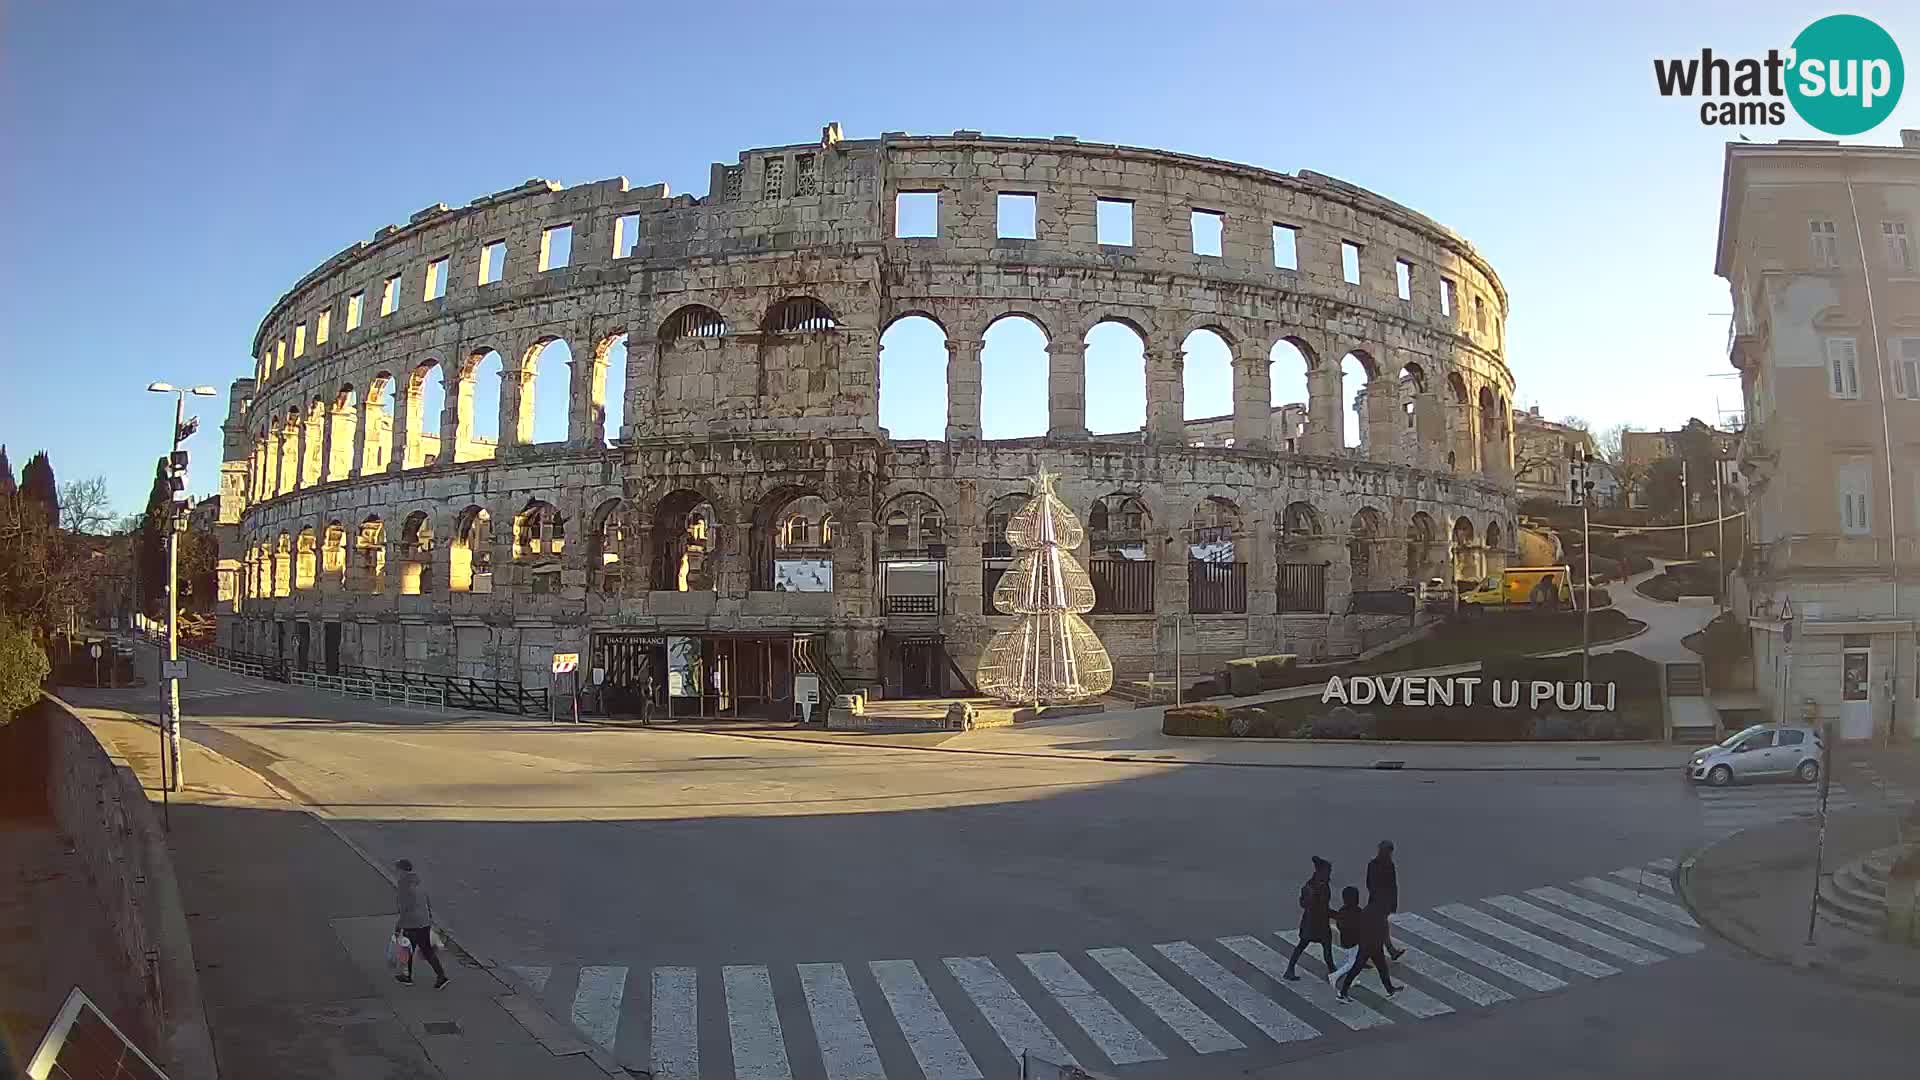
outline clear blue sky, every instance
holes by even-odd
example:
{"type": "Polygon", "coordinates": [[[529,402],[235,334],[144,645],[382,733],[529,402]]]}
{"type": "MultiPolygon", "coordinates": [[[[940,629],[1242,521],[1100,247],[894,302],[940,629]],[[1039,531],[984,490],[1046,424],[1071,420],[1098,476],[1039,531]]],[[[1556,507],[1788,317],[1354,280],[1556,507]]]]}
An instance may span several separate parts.
{"type": "MultiPolygon", "coordinates": [[[[251,370],[250,340],[264,311],[302,274],[346,245],[435,201],[456,205],[538,175],[571,184],[617,175],[704,194],[708,165],[747,147],[805,141],[834,119],[855,139],[890,130],[1080,136],[1335,175],[1421,210],[1472,239],[1500,272],[1513,298],[1508,340],[1520,406],[1645,427],[1672,425],[1738,400],[1723,357],[1729,299],[1712,266],[1724,130],[1702,127],[1692,105],[1656,96],[1650,59],[1714,49],[1733,57],[1785,46],[1811,19],[1843,9],[1874,17],[1920,62],[1920,9],[1911,4],[1628,3],[1588,8],[1285,4],[973,3],[954,8],[820,2],[771,14],[754,4],[348,2],[316,9],[238,2],[177,5],[96,1],[14,4],[0,29],[6,258],[0,261],[0,342],[7,374],[0,433],[16,465],[44,447],[64,481],[105,473],[119,511],[138,510],[165,433],[167,401],[142,390],[154,378],[223,388],[199,409],[210,432],[224,414],[226,384],[251,370]]],[[[1896,116],[1861,141],[1897,142],[1897,127],[1920,125],[1920,91],[1910,89],[1896,116]]],[[[194,439],[196,491],[214,487],[217,435],[194,439]]],[[[1748,132],[1755,140],[1818,135],[1797,124],[1748,132]]]]}

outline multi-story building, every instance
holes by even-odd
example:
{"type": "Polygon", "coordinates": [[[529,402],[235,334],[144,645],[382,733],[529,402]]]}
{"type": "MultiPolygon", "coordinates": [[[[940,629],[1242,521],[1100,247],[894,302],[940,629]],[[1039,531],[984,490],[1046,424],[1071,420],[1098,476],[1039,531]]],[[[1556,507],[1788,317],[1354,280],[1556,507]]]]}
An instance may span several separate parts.
{"type": "Polygon", "coordinates": [[[1911,236],[1920,226],[1920,131],[1908,130],[1899,147],[1842,145],[1826,140],[1727,145],[1716,272],[1731,284],[1735,314],[1729,358],[1741,376],[1747,419],[1740,446],[1740,468],[1749,480],[1750,543],[1735,580],[1734,609],[1751,633],[1756,688],[1780,716],[1818,715],[1847,739],[1920,735],[1920,680],[1916,680],[1916,618],[1920,616],[1920,488],[1920,265],[1911,236]]]}
{"type": "MultiPolygon", "coordinates": [[[[1625,431],[1621,438],[1621,455],[1627,472],[1634,478],[1626,494],[1630,506],[1646,507],[1645,483],[1650,467],[1659,461],[1679,455],[1684,429],[1655,431],[1625,431]]],[[[1722,463],[1720,480],[1726,492],[1745,492],[1745,479],[1733,465],[1738,455],[1739,433],[1710,427],[1714,459],[1722,463]]],[[[1687,489],[1696,509],[1711,507],[1716,495],[1711,478],[1690,482],[1687,489]]]]}
{"type": "MultiPolygon", "coordinates": [[[[1594,454],[1594,438],[1585,430],[1545,418],[1537,405],[1515,413],[1514,428],[1516,497],[1521,500],[1542,499],[1565,505],[1575,505],[1569,485],[1571,477],[1569,466],[1574,455],[1594,454]]],[[[1597,505],[1613,505],[1618,491],[1612,471],[1597,459],[1588,475],[1595,485],[1594,495],[1597,505]]]]}

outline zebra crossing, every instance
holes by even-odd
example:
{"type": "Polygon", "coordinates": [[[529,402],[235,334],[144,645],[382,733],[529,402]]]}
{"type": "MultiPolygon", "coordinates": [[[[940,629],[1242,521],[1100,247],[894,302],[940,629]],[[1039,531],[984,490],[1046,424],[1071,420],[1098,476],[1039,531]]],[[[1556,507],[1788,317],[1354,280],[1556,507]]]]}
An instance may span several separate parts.
{"type": "Polygon", "coordinates": [[[269,686],[235,685],[231,686],[194,689],[183,689],[179,694],[181,701],[204,700],[270,692],[278,688],[269,686]]]}
{"type": "MultiPolygon", "coordinates": [[[[1798,816],[1816,815],[1819,808],[1819,785],[1793,782],[1775,782],[1732,786],[1721,788],[1699,787],[1696,793],[1702,808],[1704,824],[1711,833],[1724,834],[1755,826],[1771,824],[1798,816]]],[[[1828,806],[1830,813],[1856,809],[1861,806],[1849,789],[1835,781],[1830,787],[1828,806]]]]}
{"type": "Polygon", "coordinates": [[[1297,982],[1283,977],[1297,934],[1283,930],[1129,946],[938,958],[716,967],[521,966],[510,969],[555,1012],[626,1065],[666,1080],[974,1080],[1016,1075],[1022,1052],[1098,1071],[1343,1037],[1556,992],[1701,951],[1695,920],[1673,899],[1673,860],[1665,859],[1562,883],[1394,916],[1394,936],[1406,953],[1393,967],[1399,993],[1386,996],[1372,971],[1355,982],[1351,1002],[1337,1001],[1315,946],[1303,954],[1297,982]]]}

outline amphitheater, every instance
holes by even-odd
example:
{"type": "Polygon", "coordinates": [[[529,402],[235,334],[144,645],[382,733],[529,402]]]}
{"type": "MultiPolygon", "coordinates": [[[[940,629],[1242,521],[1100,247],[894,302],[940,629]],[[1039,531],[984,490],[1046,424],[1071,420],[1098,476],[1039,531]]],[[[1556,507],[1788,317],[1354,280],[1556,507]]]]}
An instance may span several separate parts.
{"type": "Polygon", "coordinates": [[[814,143],[748,150],[713,168],[705,198],[613,179],[566,188],[538,179],[454,209],[435,204],[333,256],[290,288],[259,324],[253,378],[235,381],[224,431],[220,646],[316,671],[382,669],[547,685],[553,653],[575,652],[606,676],[600,705],[617,714],[672,695],[675,715],[789,715],[795,670],[896,697],[962,693],[985,640],[1006,620],[985,601],[1008,560],[1001,527],[1041,467],[1089,527],[1083,550],[1100,599],[1090,619],[1123,675],[1247,654],[1347,655],[1406,621],[1367,601],[1420,579],[1473,577],[1500,566],[1515,534],[1505,290],[1490,265],[1450,229],[1359,187],[1314,172],[1280,173],[1196,156],[1075,140],[900,134],[849,141],[831,124],[814,143]],[[1230,368],[1231,410],[1197,417],[1186,400],[1198,355],[1230,368]],[[1014,404],[1045,429],[998,439],[993,381],[1003,375],[1025,387],[1014,404]],[[1145,401],[1130,430],[1093,430],[1088,420],[1110,391],[1145,401]],[[882,419],[901,400],[935,416],[929,439],[889,431],[882,419]],[[1012,324],[1045,345],[1012,362],[987,355],[1012,324]],[[1121,368],[1089,371],[1090,341],[1121,335],[1121,368]],[[536,392],[566,399],[564,432],[536,426],[536,392]],[[935,346],[896,364],[895,333],[909,323],[935,346]],[[1274,400],[1275,380],[1305,376],[1306,401],[1274,400]]]}

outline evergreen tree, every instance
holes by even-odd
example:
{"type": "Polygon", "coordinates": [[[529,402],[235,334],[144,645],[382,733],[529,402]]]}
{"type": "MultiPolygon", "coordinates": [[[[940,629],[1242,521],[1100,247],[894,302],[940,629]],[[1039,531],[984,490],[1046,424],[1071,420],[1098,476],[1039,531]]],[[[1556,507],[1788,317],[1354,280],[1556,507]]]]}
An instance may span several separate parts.
{"type": "Polygon", "coordinates": [[[0,497],[10,497],[16,493],[17,487],[10,462],[4,444],[0,444],[0,497]]]}
{"type": "Polygon", "coordinates": [[[167,564],[166,546],[167,530],[170,526],[172,494],[165,457],[157,460],[155,476],[141,522],[135,553],[136,590],[143,612],[156,617],[164,613],[167,564]]]}
{"type": "Polygon", "coordinates": [[[31,457],[22,471],[19,492],[26,499],[39,504],[44,510],[47,521],[57,523],[59,519],[59,502],[57,485],[48,454],[43,450],[31,457]]]}

